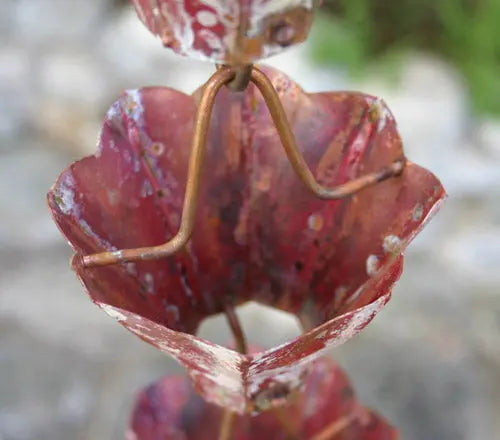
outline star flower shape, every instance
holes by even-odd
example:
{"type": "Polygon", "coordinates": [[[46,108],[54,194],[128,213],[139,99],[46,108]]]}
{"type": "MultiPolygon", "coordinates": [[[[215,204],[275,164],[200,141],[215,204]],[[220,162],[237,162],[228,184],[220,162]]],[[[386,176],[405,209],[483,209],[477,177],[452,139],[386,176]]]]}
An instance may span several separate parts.
{"type": "MultiPolygon", "coordinates": [[[[342,200],[323,201],[310,194],[294,173],[281,145],[265,103],[255,86],[251,85],[241,94],[224,89],[217,95],[207,142],[207,153],[195,229],[187,248],[170,258],[84,269],[80,256],[97,252],[162,244],[174,235],[179,226],[195,112],[200,93],[190,96],[162,86],[126,91],[108,110],[100,137],[97,153],[72,164],[62,173],[47,197],[54,219],[77,254],[72,266],[94,302],[136,335],[177,359],[187,370],[198,392],[207,400],[241,413],[258,412],[280,404],[304,383],[313,361],[361,331],[389,300],[392,287],[402,272],[403,250],[433,214],[446,194],[435,176],[409,161],[401,176],[385,181],[342,200]],[[295,314],[305,330],[301,336],[278,347],[246,355],[197,337],[198,324],[207,317],[252,300],[295,314]]],[[[381,168],[404,156],[393,115],[380,99],[356,92],[334,92],[307,94],[281,72],[264,68],[279,94],[300,149],[317,180],[324,185],[333,186],[381,168]]]]}

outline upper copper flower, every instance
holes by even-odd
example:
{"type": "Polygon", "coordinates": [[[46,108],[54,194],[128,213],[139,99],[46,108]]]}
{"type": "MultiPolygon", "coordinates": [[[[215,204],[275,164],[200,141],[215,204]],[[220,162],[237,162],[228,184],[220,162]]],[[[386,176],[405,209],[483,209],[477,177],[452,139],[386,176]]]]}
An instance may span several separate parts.
{"type": "Polygon", "coordinates": [[[244,1],[234,0],[132,0],[139,17],[152,33],[160,37],[164,45],[183,55],[228,64],[245,64],[277,53],[306,39],[311,26],[315,0],[248,0],[244,1]]]}
{"type": "MultiPolygon", "coordinates": [[[[402,174],[341,201],[323,201],[310,194],[292,170],[260,94],[252,84],[242,94],[223,89],[216,100],[207,146],[208,150],[194,234],[186,249],[172,258],[84,270],[76,258],[74,267],[94,302],[144,340],[175,357],[187,368],[199,391],[208,400],[241,412],[260,410],[278,403],[301,384],[312,360],[361,331],[390,298],[390,290],[402,271],[402,251],[431,215],[445,194],[438,180],[429,172],[409,162],[402,174]],[[223,311],[227,304],[237,305],[251,299],[298,315],[306,333],[287,344],[253,355],[244,355],[196,337],[197,325],[206,317],[223,311]]],[[[156,87],[125,92],[107,113],[97,153],[71,165],[62,173],[48,197],[55,220],[78,254],[160,244],[166,241],[177,231],[182,206],[193,121],[199,93],[189,96],[168,88],[156,87]]],[[[393,117],[381,100],[361,93],[343,92],[307,94],[281,73],[266,69],[283,103],[300,148],[317,179],[325,185],[332,186],[379,169],[404,155],[393,117]]]]}

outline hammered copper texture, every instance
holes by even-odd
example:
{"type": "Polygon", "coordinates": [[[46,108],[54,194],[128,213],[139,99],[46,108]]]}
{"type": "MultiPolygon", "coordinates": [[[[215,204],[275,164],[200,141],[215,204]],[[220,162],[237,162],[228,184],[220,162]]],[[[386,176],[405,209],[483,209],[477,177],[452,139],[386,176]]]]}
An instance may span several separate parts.
{"type": "MultiPolygon", "coordinates": [[[[409,162],[401,177],[388,180],[342,201],[322,201],[310,194],[295,175],[283,151],[264,102],[253,85],[241,94],[223,89],[217,97],[207,145],[208,150],[194,234],[186,249],[172,258],[84,270],[76,258],[74,267],[93,300],[135,334],[178,359],[187,369],[201,394],[209,401],[228,406],[239,412],[258,412],[273,403],[265,397],[284,387],[290,391],[300,386],[311,362],[327,350],[344,342],[365,327],[389,299],[391,289],[402,270],[402,251],[428,220],[446,194],[437,179],[427,171],[409,162]],[[251,299],[298,315],[307,333],[289,343],[258,354],[245,356],[193,336],[202,318],[222,312],[226,304],[237,305],[251,299]]],[[[75,163],[62,173],[48,198],[56,222],[78,254],[160,244],[169,239],[178,228],[185,183],[191,133],[199,92],[192,97],[167,88],[147,88],[125,92],[108,112],[96,154],[75,163]]],[[[380,99],[359,93],[345,92],[307,94],[277,70],[266,69],[282,100],[300,148],[317,179],[325,185],[335,185],[384,166],[404,154],[393,117],[380,99]]]]}
{"type": "MultiPolygon", "coordinates": [[[[255,416],[238,416],[234,422],[231,438],[235,440],[285,440],[293,438],[305,440],[316,438],[342,440],[394,440],[398,438],[397,431],[392,427],[379,415],[362,406],[357,400],[346,374],[331,360],[322,359],[315,364],[305,383],[301,393],[293,397],[292,401],[278,413],[274,411],[265,412],[255,416]],[[288,420],[289,432],[280,423],[279,418],[288,420]]],[[[138,394],[132,414],[127,440],[172,440],[176,439],[193,440],[208,440],[217,439],[223,412],[221,408],[205,403],[199,396],[195,394],[189,381],[179,377],[167,377],[146,388],[138,394]]]]}
{"type": "Polygon", "coordinates": [[[289,47],[305,40],[312,24],[314,4],[314,0],[158,0],[131,0],[140,19],[153,34],[159,37],[165,46],[180,54],[193,58],[228,64],[246,64],[280,52],[289,47]]]}

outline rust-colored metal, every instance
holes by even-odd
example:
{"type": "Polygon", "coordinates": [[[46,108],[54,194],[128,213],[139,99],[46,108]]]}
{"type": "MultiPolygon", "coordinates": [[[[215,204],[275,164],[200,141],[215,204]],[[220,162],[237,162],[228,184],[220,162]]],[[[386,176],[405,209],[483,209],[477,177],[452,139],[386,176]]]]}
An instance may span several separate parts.
{"type": "Polygon", "coordinates": [[[236,413],[230,410],[225,409],[221,422],[218,440],[230,440],[232,436],[233,431],[234,423],[236,419],[236,413]]]}
{"type": "MultiPolygon", "coordinates": [[[[233,305],[228,304],[225,308],[225,315],[235,341],[236,350],[241,354],[245,354],[247,351],[246,339],[240,322],[233,305]]],[[[225,409],[221,422],[218,440],[230,440],[232,436],[235,421],[237,414],[233,411],[229,409],[225,409]]]]}
{"type": "Polygon", "coordinates": [[[184,201],[180,227],[175,236],[167,242],[161,245],[93,254],[83,257],[83,265],[87,267],[102,266],[133,261],[158,259],[172,255],[182,249],[190,239],[194,225],[202,172],[206,148],[206,140],[215,98],[221,87],[229,84],[233,90],[243,90],[247,85],[249,80],[256,85],[261,93],[268,108],[287,156],[295,172],[307,188],[319,198],[328,200],[341,199],[389,178],[399,176],[404,169],[406,162],[404,157],[375,172],[369,173],[337,186],[331,188],[321,185],[314,177],[298,147],[279,96],[271,82],[262,71],[251,65],[239,67],[220,66],[204,86],[194,125],[184,201]]]}
{"type": "Polygon", "coordinates": [[[332,422],[328,425],[320,432],[314,435],[310,440],[333,440],[344,430],[352,423],[356,420],[356,414],[354,413],[340,418],[332,422]]]}
{"type": "Polygon", "coordinates": [[[195,220],[199,189],[206,149],[206,139],[215,98],[220,88],[231,81],[235,76],[234,71],[228,68],[223,68],[216,71],[205,84],[198,109],[195,121],[191,146],[191,154],[188,167],[188,172],[180,228],[174,237],[162,245],[94,254],[83,257],[83,265],[87,267],[102,266],[130,261],[156,259],[169,256],[181,250],[186,244],[191,236],[195,220]]]}
{"type": "Polygon", "coordinates": [[[286,440],[302,440],[298,433],[299,429],[294,420],[291,420],[286,407],[281,406],[273,409],[273,413],[283,430],[286,435],[286,440]]]}
{"type": "MultiPolygon", "coordinates": [[[[253,68],[253,64],[245,64],[247,65],[235,66],[230,67],[234,72],[234,78],[226,86],[231,90],[237,92],[244,91],[250,82],[253,68]]],[[[218,70],[222,68],[229,68],[226,66],[217,65],[218,70]]]]}
{"type": "Polygon", "coordinates": [[[272,84],[265,74],[257,68],[254,67],[252,71],[251,80],[258,88],[263,96],[267,105],[285,151],[290,162],[295,172],[307,188],[320,198],[330,200],[343,198],[351,195],[365,188],[387,179],[401,174],[405,165],[405,159],[403,158],[378,171],[361,176],[346,183],[332,188],[325,187],[317,182],[299,150],[285,112],[278,95],[272,84]]]}
{"type": "MultiPolygon", "coordinates": [[[[236,311],[233,305],[226,305],[224,312],[229,326],[235,342],[235,347],[238,352],[242,354],[246,354],[248,349],[245,335],[236,311]]],[[[273,410],[274,415],[286,433],[288,440],[300,440],[300,439],[297,433],[298,429],[292,422],[283,407],[278,407],[273,410]]],[[[238,414],[227,408],[224,412],[220,425],[218,440],[227,440],[231,439],[234,429],[234,425],[237,415],[238,414]]]]}
{"type": "Polygon", "coordinates": [[[317,2],[309,0],[256,0],[238,1],[214,0],[208,1],[186,0],[132,0],[140,19],[153,34],[159,36],[163,44],[175,52],[191,58],[207,60],[217,63],[235,65],[251,63],[278,53],[305,40],[310,31],[317,2]]]}
{"type": "Polygon", "coordinates": [[[235,347],[238,352],[244,354],[247,352],[247,345],[245,336],[235,310],[232,305],[226,305],[225,310],[225,314],[232,333],[235,340],[235,347]]]}

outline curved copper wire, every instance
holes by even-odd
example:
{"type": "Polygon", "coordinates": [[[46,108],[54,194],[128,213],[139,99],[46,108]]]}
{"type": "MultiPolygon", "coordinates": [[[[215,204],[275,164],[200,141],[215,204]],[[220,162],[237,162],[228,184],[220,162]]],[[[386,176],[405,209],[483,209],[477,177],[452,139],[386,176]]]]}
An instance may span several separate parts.
{"type": "Polygon", "coordinates": [[[175,236],[165,243],[157,246],[121,250],[88,255],[83,257],[83,265],[87,267],[102,266],[130,261],[157,259],[169,256],[182,249],[186,244],[191,236],[195,222],[200,183],[206,150],[206,139],[215,98],[220,88],[231,81],[234,77],[234,72],[228,68],[221,68],[215,72],[205,84],[199,104],[194,125],[193,136],[191,144],[191,153],[189,161],[186,188],[184,197],[181,221],[179,229],[175,236]]]}
{"type": "Polygon", "coordinates": [[[254,66],[251,75],[251,80],[259,89],[267,105],[285,151],[290,162],[294,170],[306,187],[318,197],[324,199],[338,199],[351,195],[360,190],[394,176],[398,175],[403,171],[405,164],[405,158],[394,162],[390,165],[375,172],[366,174],[343,184],[332,188],[325,187],[317,182],[304,159],[297,145],[283,106],[276,91],[271,82],[263,72],[254,66]]]}
{"type": "MultiPolygon", "coordinates": [[[[231,82],[235,78],[236,72],[233,68],[224,66],[216,71],[205,84],[198,108],[194,127],[183,206],[180,228],[174,237],[167,242],[156,246],[99,253],[83,256],[83,266],[88,267],[101,266],[132,261],[158,259],[172,255],[182,249],[190,239],[195,222],[200,183],[206,148],[206,139],[215,98],[221,87],[231,82]]],[[[402,158],[375,172],[369,173],[338,186],[331,188],[319,184],[310,170],[297,145],[285,112],[278,95],[271,82],[264,73],[254,66],[251,71],[250,81],[254,83],[260,91],[269,110],[287,156],[295,172],[307,188],[318,197],[324,199],[337,199],[346,197],[386,179],[400,175],[404,169],[406,161],[402,158]]]]}

